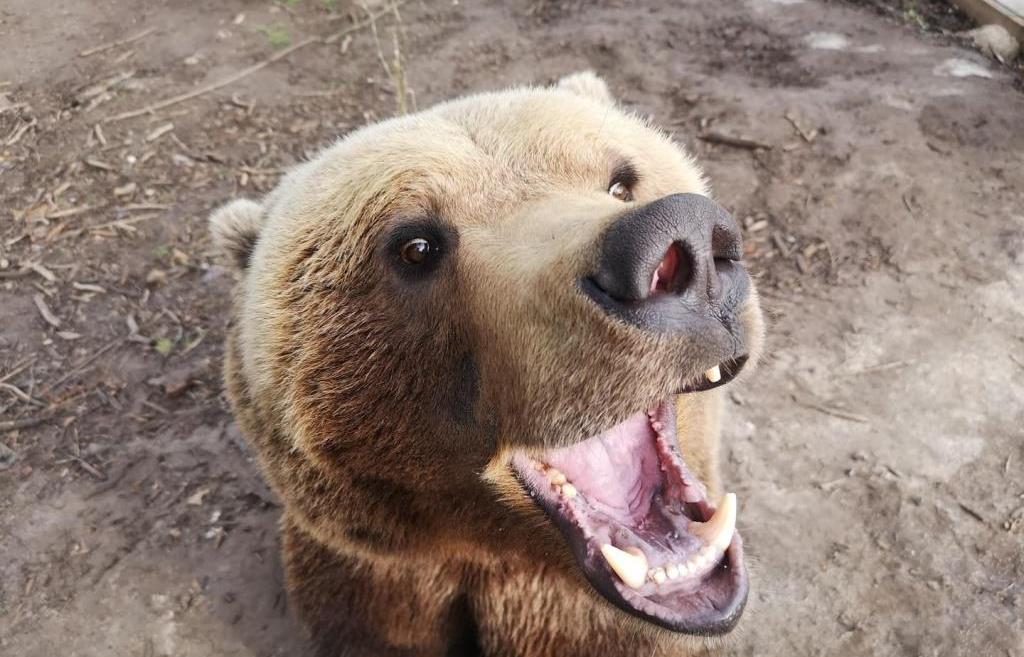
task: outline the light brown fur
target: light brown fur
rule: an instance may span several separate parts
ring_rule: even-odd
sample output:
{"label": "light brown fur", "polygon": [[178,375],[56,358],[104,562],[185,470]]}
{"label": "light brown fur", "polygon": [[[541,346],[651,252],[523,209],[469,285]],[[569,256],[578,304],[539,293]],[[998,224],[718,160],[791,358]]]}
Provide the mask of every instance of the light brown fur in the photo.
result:
{"label": "light brown fur", "polygon": [[[659,336],[610,319],[575,292],[572,283],[594,263],[600,232],[628,207],[605,192],[615,163],[628,157],[641,173],[637,204],[679,192],[708,193],[696,164],[664,135],[615,106],[603,82],[588,73],[567,78],[559,88],[518,90],[475,96],[360,130],[292,172],[261,205],[235,202],[213,216],[214,233],[241,270],[225,364],[228,388],[238,422],[258,452],[265,475],[284,502],[284,556],[290,594],[325,655],[425,655],[470,654],[568,657],[574,655],[688,654],[702,642],[661,630],[618,611],[590,589],[558,533],[514,481],[506,465],[509,449],[565,445],[596,433],[651,403],[721,359],[695,343]],[[380,237],[393,222],[426,215],[440,217],[458,233],[457,244],[430,284],[409,288],[380,265]],[[681,448],[693,470],[718,494],[717,456],[720,392],[716,391],[677,399]],[[756,355],[762,328],[755,295],[743,317]]]}

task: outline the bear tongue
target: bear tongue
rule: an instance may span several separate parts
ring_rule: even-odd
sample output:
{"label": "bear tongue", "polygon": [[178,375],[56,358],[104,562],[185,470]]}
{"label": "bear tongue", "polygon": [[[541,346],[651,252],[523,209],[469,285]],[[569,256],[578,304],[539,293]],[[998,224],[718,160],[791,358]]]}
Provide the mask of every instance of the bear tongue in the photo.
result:
{"label": "bear tongue", "polygon": [[572,446],[552,451],[545,455],[546,464],[563,474],[581,492],[586,496],[589,504],[622,524],[635,526],[648,515],[652,499],[660,485],[662,477],[655,445],[655,437],[647,412],[640,412],[601,434]]}

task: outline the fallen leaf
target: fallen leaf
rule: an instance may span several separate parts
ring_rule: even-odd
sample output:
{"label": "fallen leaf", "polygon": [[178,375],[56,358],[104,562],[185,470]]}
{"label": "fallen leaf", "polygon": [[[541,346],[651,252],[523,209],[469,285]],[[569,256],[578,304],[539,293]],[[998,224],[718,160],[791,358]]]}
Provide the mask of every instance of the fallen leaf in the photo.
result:
{"label": "fallen leaf", "polygon": [[44,320],[54,328],[59,328],[61,325],[61,321],[51,310],[47,304],[42,294],[37,294],[33,296],[33,300],[40,314]]}
{"label": "fallen leaf", "polygon": [[209,488],[204,487],[199,489],[186,499],[186,503],[191,506],[202,506],[205,497],[211,492]]}
{"label": "fallen leaf", "polygon": [[137,183],[131,182],[119,187],[118,187],[113,190],[113,194],[118,197],[124,196],[128,196],[134,193],[137,188]]}

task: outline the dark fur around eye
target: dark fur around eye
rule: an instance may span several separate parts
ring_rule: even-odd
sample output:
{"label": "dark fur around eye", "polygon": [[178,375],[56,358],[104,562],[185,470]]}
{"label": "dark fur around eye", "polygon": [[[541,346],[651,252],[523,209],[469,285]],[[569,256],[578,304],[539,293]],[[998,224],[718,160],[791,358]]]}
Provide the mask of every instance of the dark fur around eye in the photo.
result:
{"label": "dark fur around eye", "polygon": [[628,189],[632,190],[637,184],[640,178],[638,173],[633,164],[627,161],[623,161],[617,165],[613,171],[609,184],[609,187],[619,182]]}
{"label": "dark fur around eye", "polygon": [[[399,222],[386,233],[382,242],[381,255],[386,263],[406,280],[413,281],[427,278],[437,270],[446,259],[450,257],[457,243],[458,234],[455,230],[432,218],[425,218]],[[420,262],[410,262],[403,257],[403,249],[413,240],[425,240],[429,245],[429,250]]]}

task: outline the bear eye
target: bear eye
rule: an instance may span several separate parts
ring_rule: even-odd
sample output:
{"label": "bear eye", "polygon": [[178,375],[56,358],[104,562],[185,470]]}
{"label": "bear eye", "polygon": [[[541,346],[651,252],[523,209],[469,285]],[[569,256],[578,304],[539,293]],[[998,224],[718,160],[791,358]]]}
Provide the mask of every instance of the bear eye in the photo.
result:
{"label": "bear eye", "polygon": [[424,238],[413,238],[403,243],[400,249],[400,254],[403,261],[411,265],[420,265],[424,263],[435,254],[436,248],[432,245],[430,241]]}
{"label": "bear eye", "polygon": [[628,161],[621,161],[614,169],[610,178],[610,182],[607,191],[609,195],[623,202],[630,202],[634,201],[634,190],[640,179],[638,172],[634,165]]}
{"label": "bear eye", "polygon": [[620,181],[616,181],[611,184],[608,190],[609,195],[623,202],[632,202],[634,199],[632,191],[626,184]]}
{"label": "bear eye", "polygon": [[458,241],[458,232],[434,216],[407,219],[399,218],[390,229],[382,235],[378,253],[382,262],[387,264],[395,273],[407,282],[428,280],[435,273],[445,260],[454,254]]}

